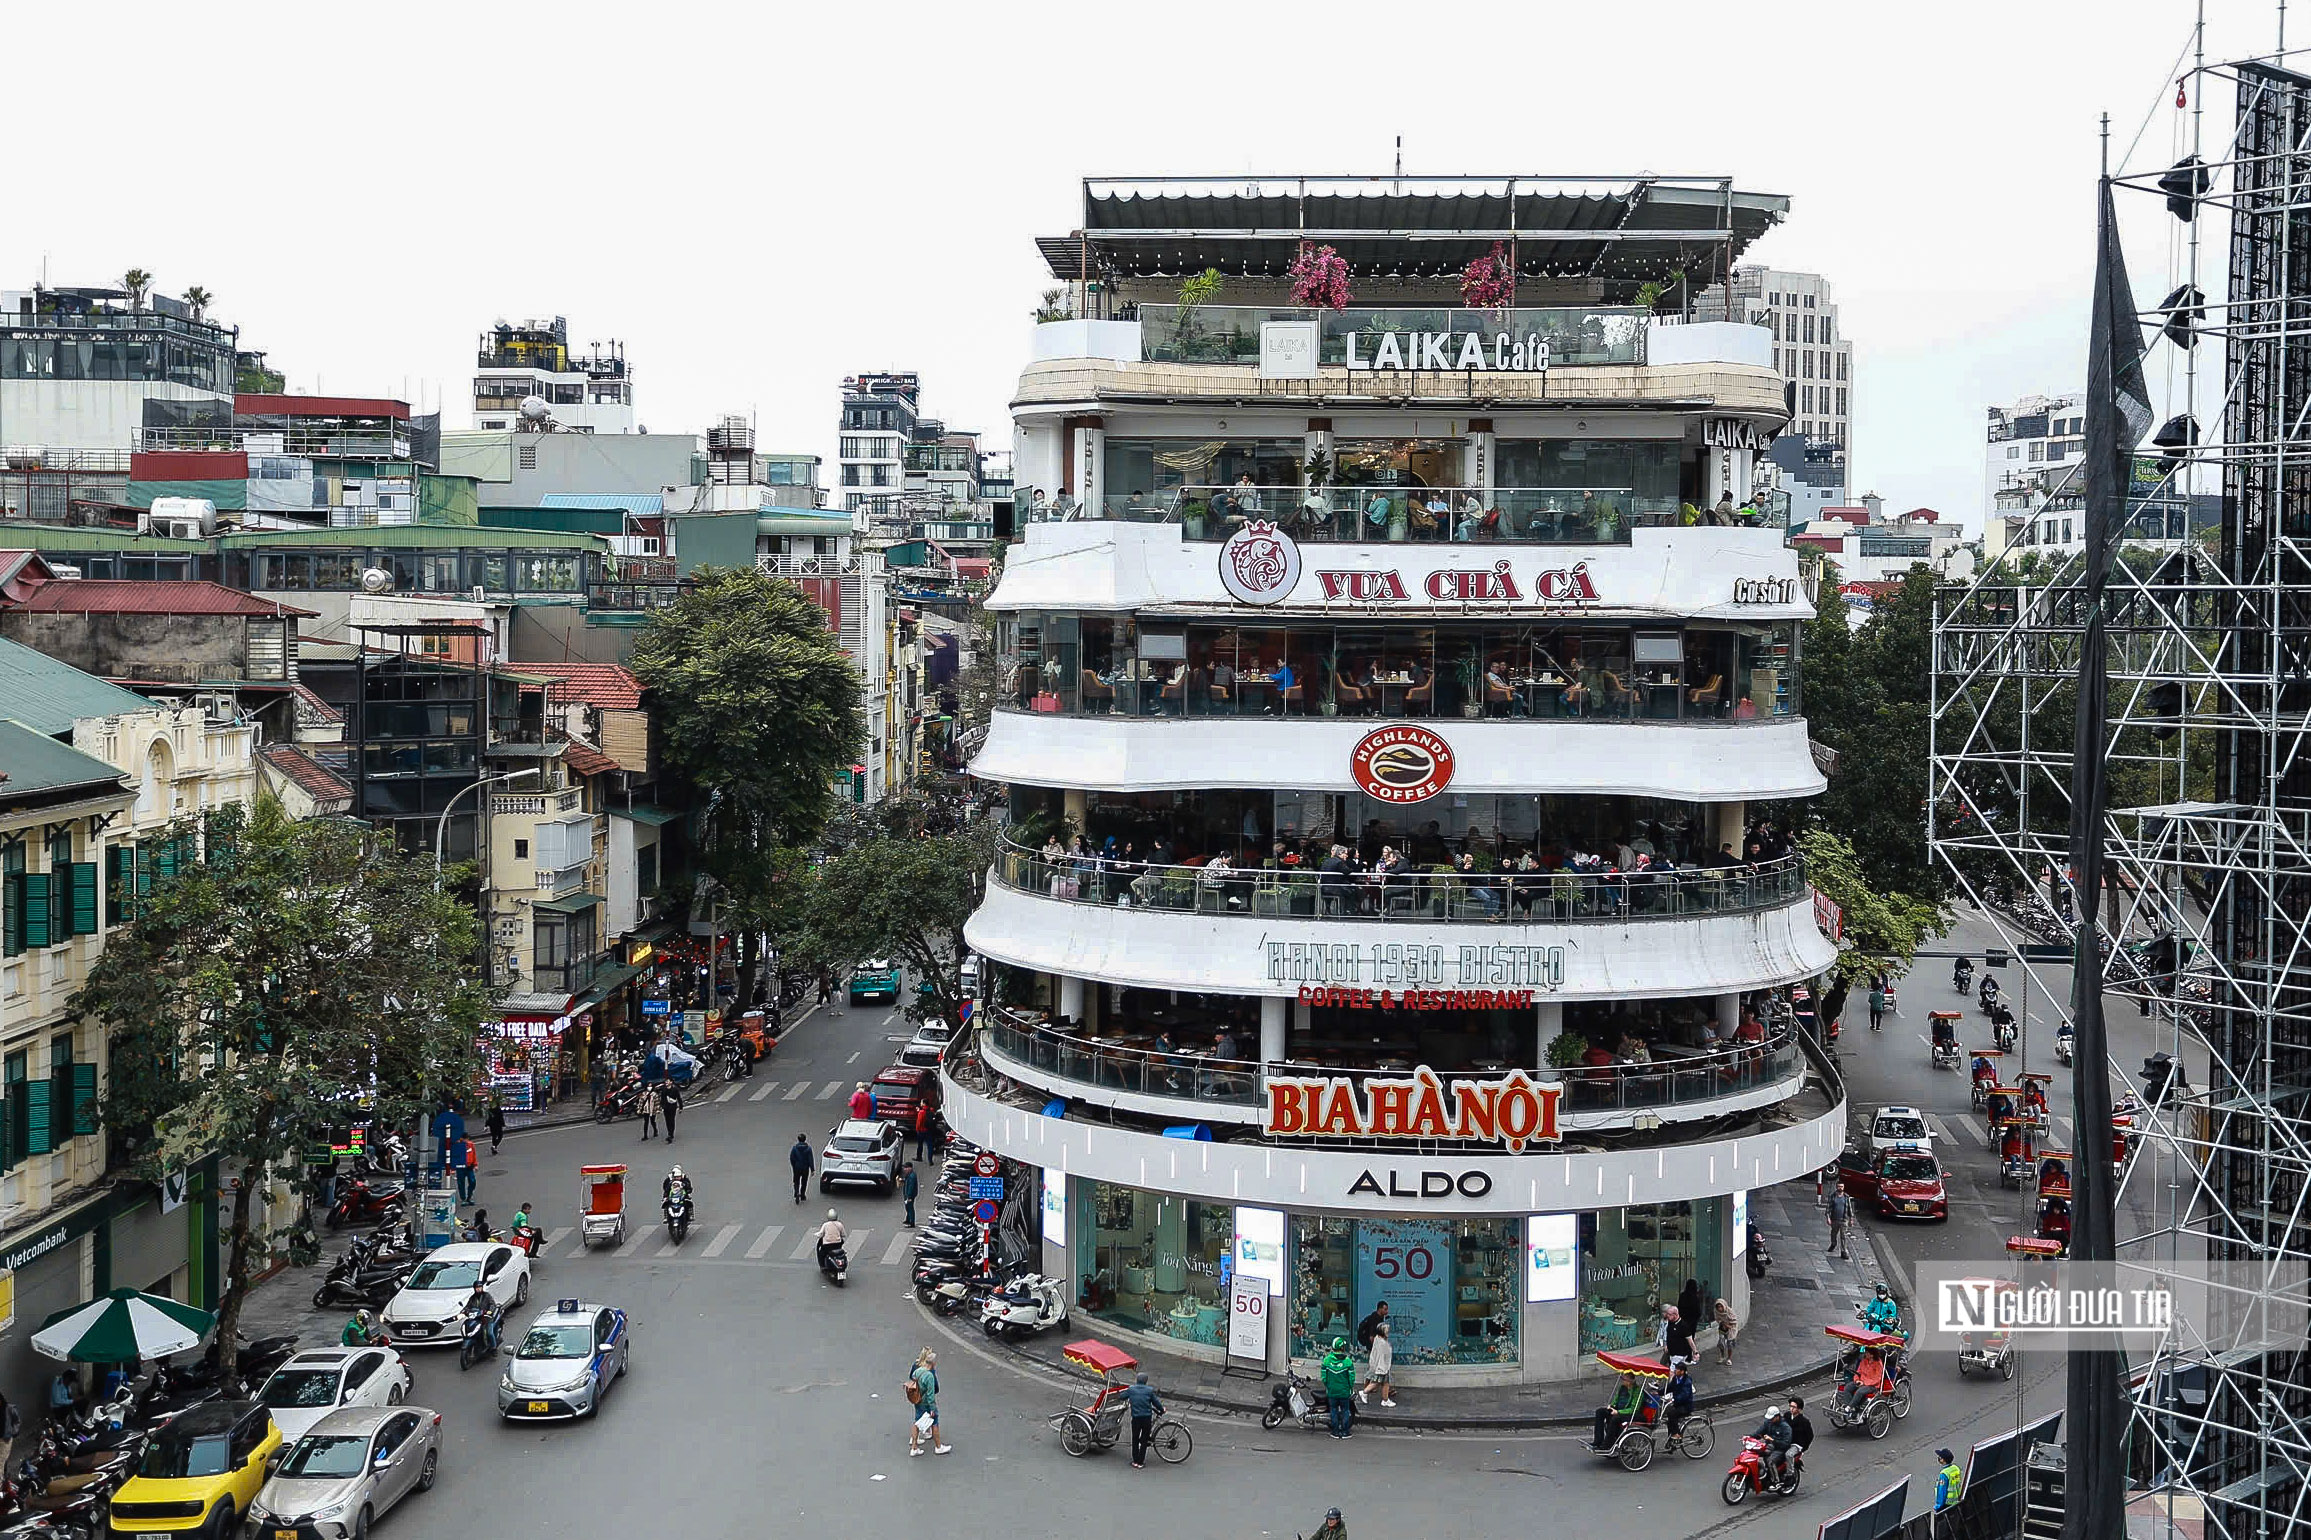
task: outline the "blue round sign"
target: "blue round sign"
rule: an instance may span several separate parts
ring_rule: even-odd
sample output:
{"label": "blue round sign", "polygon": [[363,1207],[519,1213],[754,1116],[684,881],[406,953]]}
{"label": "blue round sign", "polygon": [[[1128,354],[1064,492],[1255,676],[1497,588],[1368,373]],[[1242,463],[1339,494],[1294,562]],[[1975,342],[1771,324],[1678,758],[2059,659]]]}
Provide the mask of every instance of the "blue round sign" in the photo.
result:
{"label": "blue round sign", "polygon": [[997,1217],[998,1207],[996,1201],[983,1199],[974,1204],[974,1215],[977,1221],[984,1224],[993,1222]]}

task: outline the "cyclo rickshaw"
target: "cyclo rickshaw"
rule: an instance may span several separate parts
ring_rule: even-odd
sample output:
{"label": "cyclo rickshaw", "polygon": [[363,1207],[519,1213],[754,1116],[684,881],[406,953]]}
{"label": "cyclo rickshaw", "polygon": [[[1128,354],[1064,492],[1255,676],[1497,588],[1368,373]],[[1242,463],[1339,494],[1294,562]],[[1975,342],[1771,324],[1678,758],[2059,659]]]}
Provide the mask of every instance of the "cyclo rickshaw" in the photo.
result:
{"label": "cyclo rickshaw", "polygon": [[1707,1413],[1695,1408],[1672,1433],[1665,1385],[1673,1374],[1669,1365],[1634,1352],[1598,1351],[1597,1361],[1614,1372],[1635,1375],[1648,1383],[1647,1394],[1638,1411],[1609,1446],[1589,1445],[1590,1453],[1615,1459],[1629,1472],[1646,1468],[1657,1454],[1672,1446],[1691,1460],[1706,1458],[1714,1448],[1714,1426]]}
{"label": "cyclo rickshaw", "polygon": [[598,1241],[621,1245],[625,1238],[624,1193],[627,1168],[623,1163],[581,1166],[581,1199],[579,1213],[579,1231],[582,1246],[589,1249]]}
{"label": "cyclo rickshaw", "polygon": [[2036,1170],[2036,1136],[2039,1124],[2027,1117],[2009,1116],[1999,1120],[1994,1130],[1994,1146],[1999,1154],[2001,1185],[2018,1191]]}
{"label": "cyclo rickshaw", "polygon": [[2141,1106],[2136,1098],[2129,1096],[2113,1112],[2111,1120],[2114,1179],[2123,1174],[2134,1147],[2133,1135]]}
{"label": "cyclo rickshaw", "polygon": [[[1101,1377],[1099,1390],[1084,1407],[1067,1407],[1046,1420],[1058,1434],[1062,1450],[1073,1458],[1113,1448],[1121,1437],[1128,1404],[1125,1395],[1129,1375],[1138,1368],[1138,1360],[1122,1350],[1091,1338],[1064,1345],[1063,1355],[1069,1363]],[[1165,1463],[1178,1464],[1190,1456],[1193,1441],[1185,1424],[1167,1415],[1154,1421],[1150,1445]]]}
{"label": "cyclo rickshaw", "polygon": [[2048,1117],[2048,1090],[2054,1078],[2050,1073],[2026,1072],[2017,1077],[2021,1087],[2021,1105],[2025,1115],[2034,1117],[2042,1122]]}
{"label": "cyclo rickshaw", "polygon": [[1884,1367],[1884,1381],[1857,1406],[1848,1406],[1844,1394],[1844,1383],[1828,1403],[1828,1415],[1832,1428],[1865,1427],[1872,1439],[1884,1439],[1895,1419],[1906,1418],[1911,1408],[1912,1390],[1906,1362],[1907,1337],[1901,1334],[1876,1332],[1864,1327],[1830,1325],[1824,1329],[1829,1336],[1849,1345],[1865,1358],[1876,1355]]}
{"label": "cyclo rickshaw", "polygon": [[1962,1013],[1954,1011],[1931,1011],[1928,1017],[1931,1035],[1930,1060],[1934,1067],[1954,1070],[1960,1066],[1961,1058],[1955,1030]]}
{"label": "cyclo rickshaw", "polygon": [[[1960,1332],[1958,1363],[1961,1379],[1977,1369],[2010,1381],[2016,1372],[2016,1346],[2010,1329],[1995,1322],[1980,1335],[1970,1331]],[[2014,1295],[2021,1287],[2020,1274],[2034,1262],[2049,1262],[2062,1256],[2060,1244],[2033,1235],[2008,1237],[2005,1249],[2018,1260],[2018,1277],[1996,1280],[1994,1292],[1997,1296]]]}
{"label": "cyclo rickshaw", "polygon": [[1993,1082],[1984,1092],[1983,1102],[1988,1130],[1994,1131],[2003,1120],[2021,1116],[2020,1086]]}
{"label": "cyclo rickshaw", "polygon": [[2057,1186],[2041,1186],[2035,1231],[2039,1238],[2056,1243],[2059,1248],[2058,1255],[2066,1255],[2072,1231],[2072,1220],[2070,1210],[2070,1189],[2066,1179]]}
{"label": "cyclo rickshaw", "polygon": [[1971,1083],[1971,1104],[1977,1111],[1985,1108],[1988,1094],[1998,1083],[1999,1060],[2004,1056],[2000,1050],[1977,1048],[1969,1052]]}

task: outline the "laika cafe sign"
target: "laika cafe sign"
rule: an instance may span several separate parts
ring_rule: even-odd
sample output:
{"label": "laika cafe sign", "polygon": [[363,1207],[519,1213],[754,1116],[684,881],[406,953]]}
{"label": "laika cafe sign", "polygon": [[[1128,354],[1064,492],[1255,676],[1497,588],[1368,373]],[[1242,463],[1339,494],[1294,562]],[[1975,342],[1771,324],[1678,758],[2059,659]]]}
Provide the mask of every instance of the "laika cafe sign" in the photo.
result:
{"label": "laika cafe sign", "polygon": [[1545,372],[1550,366],[1550,341],[1538,332],[1518,336],[1499,331],[1489,338],[1473,332],[1380,332],[1375,343],[1369,334],[1345,332],[1345,368],[1351,372],[1419,371],[1500,372]]}
{"label": "laika cafe sign", "polygon": [[1404,1076],[1272,1078],[1266,1080],[1262,1132],[1275,1137],[1345,1137],[1379,1139],[1440,1139],[1499,1144],[1514,1155],[1530,1145],[1559,1143],[1558,1110],[1561,1086],[1533,1081],[1522,1069],[1497,1078],[1444,1080],[1425,1065]]}

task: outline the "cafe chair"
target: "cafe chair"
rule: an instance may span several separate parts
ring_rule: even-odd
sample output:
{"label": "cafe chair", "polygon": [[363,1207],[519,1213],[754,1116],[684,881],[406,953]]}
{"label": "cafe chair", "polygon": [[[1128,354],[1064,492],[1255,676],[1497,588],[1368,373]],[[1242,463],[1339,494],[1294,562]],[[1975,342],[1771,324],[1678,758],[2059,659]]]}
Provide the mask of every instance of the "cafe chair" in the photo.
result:
{"label": "cafe chair", "polygon": [[1488,680],[1484,683],[1485,703],[1488,715],[1506,716],[1511,714],[1516,702],[1516,692],[1510,686],[1493,684]]}
{"label": "cafe chair", "polygon": [[1083,707],[1087,711],[1095,710],[1110,711],[1114,710],[1115,694],[1113,687],[1104,682],[1095,671],[1085,668],[1080,670],[1080,694]]}
{"label": "cafe chair", "polygon": [[1604,671],[1603,676],[1607,690],[1609,708],[1632,713],[1638,698],[1637,692],[1628,686],[1613,671]]}
{"label": "cafe chair", "polygon": [[1209,702],[1214,709],[1224,711],[1231,703],[1232,698],[1230,690],[1225,686],[1213,682],[1207,688]]}
{"label": "cafe chair", "polygon": [[1704,685],[1687,690],[1687,703],[1692,706],[1716,709],[1721,703],[1723,675],[1714,673]]}
{"label": "cafe chair", "polygon": [[1367,709],[1368,697],[1365,690],[1342,679],[1336,667],[1329,670],[1330,679],[1335,700],[1341,714],[1361,714]]}
{"label": "cafe chair", "polygon": [[1280,712],[1284,714],[1301,714],[1304,710],[1304,687],[1297,683],[1278,691]]}
{"label": "cafe chair", "polygon": [[1178,678],[1164,684],[1159,692],[1166,714],[1180,714],[1184,712],[1186,701],[1187,676],[1183,674]]}
{"label": "cafe chair", "polygon": [[1408,689],[1403,701],[1405,715],[1427,714],[1433,710],[1434,674],[1427,679]]}

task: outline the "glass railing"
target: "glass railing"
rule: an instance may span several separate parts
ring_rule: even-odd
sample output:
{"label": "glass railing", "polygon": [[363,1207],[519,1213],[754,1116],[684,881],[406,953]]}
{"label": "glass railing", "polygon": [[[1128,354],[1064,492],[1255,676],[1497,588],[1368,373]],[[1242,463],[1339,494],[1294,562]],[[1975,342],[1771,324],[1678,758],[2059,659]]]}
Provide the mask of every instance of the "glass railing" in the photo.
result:
{"label": "glass railing", "polygon": [[[1522,308],[1502,311],[1444,307],[1363,307],[1334,311],[1289,307],[1210,305],[1196,307],[1183,319],[1176,305],[1141,304],[1136,308],[1141,330],[1141,356],[1144,361],[1257,365],[1263,321],[1318,321],[1318,364],[1349,368],[1351,345],[1358,367],[1412,352],[1402,367],[1416,371],[1432,366],[1436,356],[1446,357],[1444,372],[1461,372],[1465,337],[1474,337],[1484,352],[1488,371],[1516,374],[1566,366],[1643,363],[1647,311],[1639,308],[1577,307]],[[1449,337],[1452,342],[1439,353],[1412,346],[1413,336]]]}
{"label": "glass railing", "polygon": [[1369,922],[1458,923],[1532,923],[1686,917],[1739,913],[1788,905],[1804,897],[1808,886],[1800,857],[1718,870],[1466,872],[1409,868],[1397,873],[1329,873],[1303,868],[1167,865],[1045,854],[1009,844],[997,852],[997,880],[1015,891],[1072,903],[1251,918],[1314,918]]}
{"label": "glass railing", "polygon": [[1151,492],[1107,493],[1095,511],[1065,501],[1039,510],[1042,521],[1062,522],[1076,517],[1179,525],[1187,539],[1222,541],[1254,518],[1276,523],[1302,541],[1363,542],[1625,544],[1634,526],[1670,526],[1680,522],[1682,506],[1676,495],[1641,494],[1626,486],[1525,488],[1427,487],[1367,485],[1305,489],[1294,486],[1190,486]]}
{"label": "glass railing", "polygon": [[[1262,1074],[1350,1079],[1403,1078],[1404,1068],[1350,1068],[1286,1061],[1266,1066],[1252,1061],[1220,1059],[1196,1048],[1153,1048],[1126,1023],[1118,1033],[1099,1036],[1071,1032],[999,1006],[985,1013],[988,1065],[1000,1073],[1022,1068],[1083,1086],[1156,1098],[1246,1107],[1259,1106],[1264,1096]],[[1763,1089],[1802,1084],[1807,1064],[1796,1032],[1785,1028],[1759,1041],[1714,1048],[1652,1048],[1645,1062],[1526,1071],[1545,1083],[1561,1084],[1567,1113],[1643,1111],[1709,1103]],[[1472,1067],[1468,1079],[1508,1073],[1506,1065]]]}
{"label": "glass railing", "polygon": [[1290,718],[1328,717],[1439,720],[1582,721],[1596,723],[1661,722],[1730,726],[1785,719],[1799,714],[1795,681],[1773,664],[1744,667],[1731,682],[1708,666],[1570,670],[1545,661],[1488,667],[1479,673],[1456,663],[1430,675],[1400,664],[1372,670],[1344,659],[1332,666],[1295,650],[1290,674],[1268,663],[1259,671],[1159,665],[1170,673],[1137,677],[1121,668],[1077,668],[1074,676],[1029,666],[1008,672],[1012,683],[994,702],[998,710],[1047,715],[1196,720],[1209,717]]}

